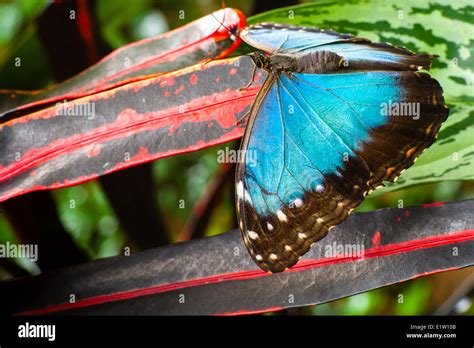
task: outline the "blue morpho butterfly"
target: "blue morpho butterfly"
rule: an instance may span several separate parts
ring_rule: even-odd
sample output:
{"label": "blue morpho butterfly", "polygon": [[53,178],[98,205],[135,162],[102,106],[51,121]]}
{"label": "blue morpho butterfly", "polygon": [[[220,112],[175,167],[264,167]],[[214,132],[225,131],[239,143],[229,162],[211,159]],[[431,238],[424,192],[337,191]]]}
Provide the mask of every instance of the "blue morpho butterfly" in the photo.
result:
{"label": "blue morpho butterfly", "polygon": [[368,193],[382,185],[384,181],[394,181],[433,142],[442,123],[449,115],[439,83],[428,75],[416,71],[430,68],[432,56],[415,54],[405,49],[331,31],[276,24],[261,24],[248,27],[240,35],[245,42],[267,53],[254,53],[253,58],[257,66],[270,72],[251,109],[241,148],[246,154],[245,160],[238,165],[236,177],[237,207],[240,228],[247,248],[255,261],[264,271],[281,272],[295,264],[310,248],[312,244],[326,235],[331,228],[343,221]]}

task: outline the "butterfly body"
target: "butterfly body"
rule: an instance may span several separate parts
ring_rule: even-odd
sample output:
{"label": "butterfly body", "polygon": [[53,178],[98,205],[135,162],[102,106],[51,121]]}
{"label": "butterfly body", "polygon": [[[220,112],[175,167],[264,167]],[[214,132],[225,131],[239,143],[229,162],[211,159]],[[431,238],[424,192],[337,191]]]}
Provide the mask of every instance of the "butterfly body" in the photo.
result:
{"label": "butterfly body", "polygon": [[311,52],[301,55],[278,53],[271,56],[267,56],[261,53],[254,54],[255,61],[258,65],[271,73],[278,74],[283,73],[288,75],[294,72],[320,74],[332,72],[337,70],[344,64],[344,59],[335,53],[328,51],[320,51],[316,52]]}
{"label": "butterfly body", "polygon": [[[427,74],[416,72],[419,67],[429,67],[431,56],[414,54],[406,50],[373,43],[367,40],[333,32],[287,26],[260,25],[244,31],[242,39],[271,54],[256,53],[253,58],[257,66],[268,71],[268,76],[252,108],[241,148],[246,153],[252,152],[257,165],[246,160],[238,165],[236,176],[236,201],[240,227],[246,247],[258,265],[266,271],[280,272],[295,264],[314,242],[324,237],[329,230],[345,219],[370,191],[397,177],[403,170],[411,165],[419,154],[434,141],[436,133],[448,114],[439,84]],[[382,105],[405,103],[416,103],[420,115],[393,115],[382,111]],[[293,34],[297,39],[289,39]]]}

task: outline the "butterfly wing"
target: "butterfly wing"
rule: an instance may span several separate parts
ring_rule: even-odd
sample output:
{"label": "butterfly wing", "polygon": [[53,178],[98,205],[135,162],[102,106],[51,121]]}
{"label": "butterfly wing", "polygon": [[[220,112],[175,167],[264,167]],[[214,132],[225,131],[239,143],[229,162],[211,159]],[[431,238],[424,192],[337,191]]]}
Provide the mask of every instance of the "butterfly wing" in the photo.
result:
{"label": "butterfly wing", "polygon": [[[271,75],[262,88],[252,109],[241,147],[245,154],[245,161],[238,165],[236,180],[238,217],[245,244],[254,260],[262,269],[278,273],[295,264],[314,242],[325,236],[329,229],[344,220],[363,199],[367,192],[381,184],[385,180],[394,180],[402,170],[410,166],[421,152],[432,143],[441,124],[447,117],[441,86],[426,74],[415,72],[391,72],[373,71],[342,74],[311,74]],[[385,103],[415,103],[419,104],[418,117],[384,115],[381,111]]]}
{"label": "butterfly wing", "polygon": [[406,49],[382,43],[373,43],[367,39],[347,34],[340,34],[332,31],[270,23],[264,23],[247,27],[241,32],[241,37],[246,43],[264,51],[275,53],[283,52],[289,54],[302,55],[311,52],[324,50],[334,52],[345,59],[344,69],[349,70],[409,70],[430,69],[432,55],[416,54]]}
{"label": "butterfly wing", "polygon": [[366,39],[361,38],[357,38],[349,34],[342,34],[329,30],[323,30],[312,28],[298,27],[289,25],[274,23],[262,23],[245,27],[240,36],[248,44],[261,50],[271,53],[278,53],[283,51],[288,52],[297,52],[337,42],[343,42],[366,41]]}

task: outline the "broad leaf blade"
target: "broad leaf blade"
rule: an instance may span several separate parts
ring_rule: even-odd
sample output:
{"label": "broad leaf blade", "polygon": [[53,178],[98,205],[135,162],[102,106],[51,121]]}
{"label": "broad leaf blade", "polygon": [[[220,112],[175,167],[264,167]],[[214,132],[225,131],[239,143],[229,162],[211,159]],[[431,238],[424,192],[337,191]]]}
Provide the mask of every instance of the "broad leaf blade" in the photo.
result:
{"label": "broad leaf blade", "polygon": [[[297,265],[284,273],[270,274],[260,271],[248,254],[238,231],[226,233],[218,236],[181,243],[127,256],[116,257],[16,281],[0,283],[4,301],[0,307],[7,313],[36,314],[59,313],[82,314],[143,314],[241,314],[262,312],[322,303],[428,274],[469,266],[474,264],[474,200],[448,204],[400,209],[395,208],[355,214],[336,228],[320,243],[315,244],[311,250]],[[68,302],[70,293],[76,294],[75,303]],[[184,295],[184,304],[178,301]]]}
{"label": "broad leaf blade", "polygon": [[0,90],[0,117],[12,117],[17,114],[24,113],[30,108],[37,108],[54,102],[74,99],[90,95],[151,76],[175,70],[213,59],[225,57],[239,45],[240,39],[235,39],[227,28],[241,28],[245,26],[245,18],[240,11],[228,8],[206,16],[177,29],[156,37],[135,42],[114,51],[105,57],[98,63],[79,74],[65,81],[45,90],[33,91],[20,91]]}
{"label": "broad leaf blade", "polygon": [[257,69],[249,56],[197,65],[171,73],[132,83],[104,92],[82,98],[15,119],[0,125],[0,201],[35,190],[50,189],[74,185],[119,170],[153,160],[185,152],[189,152],[234,140],[242,136],[245,122],[241,122],[248,111],[266,75],[264,71]]}
{"label": "broad leaf blade", "polygon": [[432,76],[438,80],[443,88],[446,102],[450,109],[450,115],[440,132],[437,142],[425,151],[414,166],[408,169],[399,179],[396,184],[390,184],[385,188],[375,191],[375,195],[414,185],[446,180],[474,180],[474,162],[473,158],[474,144],[472,137],[474,133],[474,115],[472,94],[474,78],[474,48],[473,31],[474,13],[469,1],[458,1],[447,3],[440,0],[436,0],[400,4],[397,0],[385,1],[382,7],[376,0],[347,2],[328,1],[278,9],[254,16],[247,20],[251,24],[262,22],[273,22],[332,29],[342,33],[348,33],[368,38],[376,42],[388,42],[395,45],[404,46],[419,53],[435,54],[440,56],[433,61]]}

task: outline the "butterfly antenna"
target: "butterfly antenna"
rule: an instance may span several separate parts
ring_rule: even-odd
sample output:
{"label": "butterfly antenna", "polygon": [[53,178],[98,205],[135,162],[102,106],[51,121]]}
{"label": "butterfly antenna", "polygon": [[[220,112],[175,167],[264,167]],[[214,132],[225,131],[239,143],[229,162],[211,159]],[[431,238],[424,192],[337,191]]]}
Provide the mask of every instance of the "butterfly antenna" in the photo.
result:
{"label": "butterfly antenna", "polygon": [[[236,39],[236,35],[234,34],[230,28],[229,28],[214,15],[214,13],[210,13],[213,18],[223,27],[229,32],[231,40],[235,40]],[[217,58],[211,58],[205,62],[204,65],[205,65],[211,62]],[[225,9],[225,4],[223,0],[222,3]]]}

